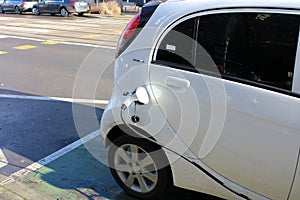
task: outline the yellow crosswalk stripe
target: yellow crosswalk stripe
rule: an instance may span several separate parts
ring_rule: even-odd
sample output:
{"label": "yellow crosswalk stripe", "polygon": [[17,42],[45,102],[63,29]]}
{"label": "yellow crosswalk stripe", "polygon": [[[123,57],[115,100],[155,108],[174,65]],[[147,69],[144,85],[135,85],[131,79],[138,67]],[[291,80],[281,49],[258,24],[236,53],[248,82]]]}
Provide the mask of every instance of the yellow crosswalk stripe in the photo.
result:
{"label": "yellow crosswalk stripe", "polygon": [[134,18],[132,17],[114,17],[114,19],[119,20],[132,20]]}
{"label": "yellow crosswalk stripe", "polygon": [[99,35],[97,34],[89,34],[87,35],[82,36],[85,38],[92,38],[99,37]]}
{"label": "yellow crosswalk stripe", "polygon": [[7,54],[7,52],[1,51],[0,50],[0,55]]}
{"label": "yellow crosswalk stripe", "polygon": [[26,50],[30,49],[37,48],[37,46],[27,45],[24,45],[20,46],[14,47],[14,49],[22,50]]}
{"label": "yellow crosswalk stripe", "polygon": [[112,30],[112,32],[117,34],[121,34],[123,30]]}
{"label": "yellow crosswalk stripe", "polygon": [[60,44],[59,43],[61,42],[53,41],[44,41],[46,42],[41,42],[41,44],[50,45]]}

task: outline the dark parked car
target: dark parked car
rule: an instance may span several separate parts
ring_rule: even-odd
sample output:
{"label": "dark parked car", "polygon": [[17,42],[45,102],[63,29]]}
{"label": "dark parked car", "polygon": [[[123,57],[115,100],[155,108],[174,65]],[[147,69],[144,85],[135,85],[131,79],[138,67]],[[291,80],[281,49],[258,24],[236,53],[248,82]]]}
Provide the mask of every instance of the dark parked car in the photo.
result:
{"label": "dark parked car", "polygon": [[35,15],[39,15],[42,13],[49,13],[52,15],[59,14],[64,17],[68,16],[70,12],[71,13],[77,13],[81,16],[85,13],[89,12],[90,8],[87,2],[83,0],[43,0],[43,1],[34,5],[32,11]]}
{"label": "dark parked car", "polygon": [[22,12],[31,12],[32,10],[33,5],[34,5],[39,1],[35,0],[4,0],[3,3],[0,4],[0,14],[6,12],[15,12],[17,14],[22,14]]}

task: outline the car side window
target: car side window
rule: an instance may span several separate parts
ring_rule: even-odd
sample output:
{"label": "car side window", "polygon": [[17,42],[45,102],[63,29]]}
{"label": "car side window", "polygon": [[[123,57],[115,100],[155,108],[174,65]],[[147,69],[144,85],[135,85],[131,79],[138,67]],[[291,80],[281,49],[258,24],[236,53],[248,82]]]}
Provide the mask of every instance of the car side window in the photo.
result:
{"label": "car side window", "polygon": [[169,31],[160,44],[157,53],[156,58],[156,62],[167,65],[172,67],[187,68],[193,68],[194,62],[194,56],[195,34],[195,28],[197,18],[192,18],[181,23],[176,26],[170,31]]}
{"label": "car side window", "polygon": [[265,87],[271,87],[291,91],[292,88],[293,76],[299,32],[300,17],[296,15],[267,13],[227,13],[223,14],[214,14],[192,18],[180,23],[167,33],[159,45],[157,53],[154,57],[154,62],[160,64],[179,69],[211,75],[245,83]]}
{"label": "car side window", "polygon": [[[204,47],[213,59],[218,70],[223,77],[243,80],[287,90],[291,90],[295,62],[299,31],[299,17],[291,15],[283,14],[253,13],[235,13],[237,14],[213,15],[200,17],[197,40],[200,45]],[[200,71],[208,69],[201,64],[201,57],[197,52],[196,66]]]}

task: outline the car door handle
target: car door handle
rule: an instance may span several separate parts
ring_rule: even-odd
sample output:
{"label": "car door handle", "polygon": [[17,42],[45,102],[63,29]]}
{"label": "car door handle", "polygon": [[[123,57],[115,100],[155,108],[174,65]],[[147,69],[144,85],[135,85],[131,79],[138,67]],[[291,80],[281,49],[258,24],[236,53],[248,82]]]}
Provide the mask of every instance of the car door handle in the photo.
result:
{"label": "car door handle", "polygon": [[182,78],[170,76],[168,76],[165,81],[165,84],[168,86],[177,88],[181,88],[188,89],[190,86],[190,81]]}

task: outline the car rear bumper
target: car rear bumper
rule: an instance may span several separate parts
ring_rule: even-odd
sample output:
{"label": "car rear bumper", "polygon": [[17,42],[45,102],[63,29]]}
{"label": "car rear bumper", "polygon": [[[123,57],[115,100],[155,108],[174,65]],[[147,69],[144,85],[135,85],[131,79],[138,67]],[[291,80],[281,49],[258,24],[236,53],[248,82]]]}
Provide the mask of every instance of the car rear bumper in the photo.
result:
{"label": "car rear bumper", "polygon": [[67,7],[67,8],[70,13],[85,13],[89,12],[90,9],[89,6],[71,6]]}
{"label": "car rear bumper", "polygon": [[32,7],[25,7],[21,6],[20,9],[21,12],[31,12],[32,11]]}

